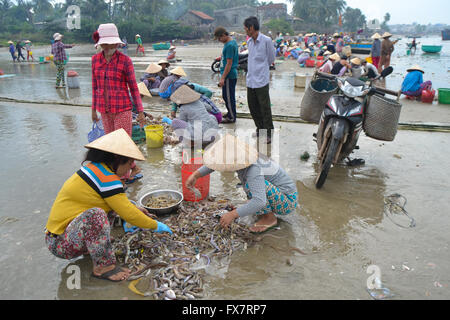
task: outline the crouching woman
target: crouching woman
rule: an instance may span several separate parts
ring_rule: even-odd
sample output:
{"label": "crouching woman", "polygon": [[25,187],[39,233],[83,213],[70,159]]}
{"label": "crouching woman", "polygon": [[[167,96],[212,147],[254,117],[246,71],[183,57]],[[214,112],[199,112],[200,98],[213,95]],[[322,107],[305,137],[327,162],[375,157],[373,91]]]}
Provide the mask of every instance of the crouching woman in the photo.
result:
{"label": "crouching woman", "polygon": [[262,233],[279,225],[277,217],[289,214],[296,210],[298,193],[295,183],[277,163],[262,154],[258,154],[257,150],[232,135],[227,134],[206,149],[203,159],[204,165],[192,174],[185,183],[188,188],[193,188],[198,178],[205,176],[215,171],[230,172],[236,172],[250,201],[234,210],[224,214],[220,220],[221,227],[226,228],[237,218],[254,214],[260,217],[249,230],[254,233]]}
{"label": "crouching woman", "polygon": [[58,194],[52,207],[45,229],[45,240],[49,250],[54,255],[63,259],[71,259],[88,253],[93,261],[93,277],[115,281],[126,280],[130,274],[130,270],[117,266],[115,255],[112,248],[110,233],[114,219],[116,214],[131,224],[141,228],[154,230],[158,232],[167,232],[172,233],[169,227],[162,223],[151,218],[146,209],[137,207],[131,203],[124,191],[123,185],[119,177],[124,175],[130,168],[134,160],[146,160],[124,129],[119,129],[95,140],[84,147],[89,149],[80,169],[65,182]]}

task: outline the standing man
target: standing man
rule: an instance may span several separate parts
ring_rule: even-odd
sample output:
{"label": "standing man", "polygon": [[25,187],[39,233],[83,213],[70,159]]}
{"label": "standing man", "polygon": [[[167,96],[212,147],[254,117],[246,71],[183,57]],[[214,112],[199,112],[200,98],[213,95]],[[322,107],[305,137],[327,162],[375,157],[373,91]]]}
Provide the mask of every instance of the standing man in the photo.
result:
{"label": "standing man", "polygon": [[256,134],[259,138],[261,128],[267,130],[267,144],[271,144],[271,135],[274,128],[272,117],[269,89],[270,74],[269,69],[273,62],[274,64],[276,54],[275,49],[270,38],[259,32],[260,27],[258,19],[252,15],[244,21],[244,28],[249,38],[247,42],[249,51],[248,58],[248,70],[246,79],[247,89],[247,99],[250,112],[257,128]]}
{"label": "standing man", "polygon": [[380,40],[381,36],[377,33],[376,33],[371,37],[374,41],[372,45],[371,52],[372,62],[374,66],[378,69],[379,67],[381,52],[381,42]]}
{"label": "standing man", "polygon": [[20,61],[21,56],[24,62],[25,60],[25,58],[22,53],[23,45],[22,47],[21,42],[19,39],[16,44],[17,57],[17,61],[20,62]]}
{"label": "standing man", "polygon": [[394,50],[394,44],[389,38],[393,35],[388,32],[385,32],[382,36],[383,40],[381,44],[381,57],[380,64],[378,68],[379,73],[381,73],[383,69],[384,67],[384,69],[390,66],[391,56],[391,55]]}
{"label": "standing man", "polygon": [[237,70],[238,64],[238,46],[237,44],[223,27],[219,27],[215,29],[214,38],[224,44],[220,68],[221,78],[218,86],[222,88],[222,96],[228,111],[221,123],[236,123],[236,107],[235,90],[238,74]]}

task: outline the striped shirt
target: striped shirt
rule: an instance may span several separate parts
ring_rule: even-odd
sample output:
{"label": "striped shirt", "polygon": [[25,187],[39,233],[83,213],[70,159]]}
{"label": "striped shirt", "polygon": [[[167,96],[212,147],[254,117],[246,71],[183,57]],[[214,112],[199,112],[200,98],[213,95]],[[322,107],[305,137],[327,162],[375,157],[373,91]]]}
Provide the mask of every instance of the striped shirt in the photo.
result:
{"label": "striped shirt", "polygon": [[147,216],[133,204],[129,200],[124,192],[123,184],[118,176],[113,172],[103,163],[90,163],[82,167],[67,180],[59,192],[53,204],[46,226],[47,230],[55,234],[62,234],[65,230],[68,224],[80,214],[92,208],[99,208],[107,212],[113,211],[126,221],[135,226],[142,228],[155,230],[157,227],[157,222]]}

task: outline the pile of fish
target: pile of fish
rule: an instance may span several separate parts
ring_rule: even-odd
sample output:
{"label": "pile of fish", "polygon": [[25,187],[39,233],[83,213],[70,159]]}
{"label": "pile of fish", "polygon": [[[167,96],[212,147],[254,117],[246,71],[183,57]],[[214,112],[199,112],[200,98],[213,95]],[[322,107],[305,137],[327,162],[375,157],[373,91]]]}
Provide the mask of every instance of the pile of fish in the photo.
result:
{"label": "pile of fish", "polygon": [[[229,200],[209,198],[199,202],[185,202],[178,210],[178,214],[172,215],[164,221],[173,231],[172,235],[165,233],[161,234],[146,230],[139,230],[133,233],[128,233],[115,241],[113,245],[118,261],[127,265],[131,272],[129,289],[142,296],[151,296],[155,299],[193,299],[203,297],[203,281],[204,273],[194,270],[201,264],[206,267],[213,261],[228,257],[238,250],[244,250],[256,240],[246,226],[233,222],[228,229],[224,229],[219,225],[219,220],[222,213],[233,209]],[[138,282],[147,284],[147,290],[143,292],[135,288]]]}

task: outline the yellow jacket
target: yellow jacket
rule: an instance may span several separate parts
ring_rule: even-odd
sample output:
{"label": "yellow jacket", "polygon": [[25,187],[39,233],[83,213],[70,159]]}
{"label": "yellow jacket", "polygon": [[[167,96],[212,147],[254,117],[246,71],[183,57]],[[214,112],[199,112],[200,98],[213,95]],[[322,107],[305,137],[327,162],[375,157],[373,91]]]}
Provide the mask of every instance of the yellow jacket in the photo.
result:
{"label": "yellow jacket", "polygon": [[62,234],[70,222],[80,214],[89,209],[94,208],[101,208],[107,213],[110,211],[114,211],[123,219],[133,225],[142,228],[155,230],[157,227],[157,222],[147,216],[128,200],[127,196],[124,192],[123,185],[118,176],[111,171],[104,163],[91,163],[82,167],[67,180],[59,192],[52,207],[46,226],[47,230],[55,234]]}

